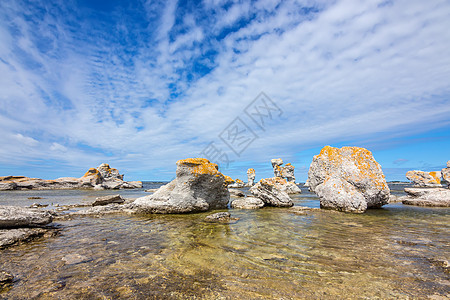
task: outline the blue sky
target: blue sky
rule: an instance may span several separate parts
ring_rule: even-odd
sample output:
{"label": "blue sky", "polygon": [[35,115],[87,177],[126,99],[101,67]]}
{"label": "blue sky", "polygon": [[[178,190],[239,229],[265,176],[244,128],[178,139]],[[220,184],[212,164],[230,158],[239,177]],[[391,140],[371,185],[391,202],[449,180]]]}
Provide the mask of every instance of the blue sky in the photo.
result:
{"label": "blue sky", "polygon": [[[221,163],[222,172],[233,177],[246,178],[246,168],[255,167],[257,179],[272,176],[270,159],[279,157],[295,165],[298,181],[305,181],[312,158],[324,145],[368,147],[382,166],[388,180],[405,180],[404,174],[410,169],[440,170],[450,158],[450,6],[448,0],[368,1],[196,1],[39,1],[1,0],[0,8],[0,175],[21,175],[51,179],[64,176],[79,177],[90,167],[106,162],[122,171],[128,180],[169,180],[174,177],[176,159],[199,156],[211,144],[232,163]],[[245,112],[262,91],[279,110],[261,110],[265,117],[262,128]],[[250,143],[241,140],[239,151],[233,152],[226,142],[235,123],[245,124]]]}

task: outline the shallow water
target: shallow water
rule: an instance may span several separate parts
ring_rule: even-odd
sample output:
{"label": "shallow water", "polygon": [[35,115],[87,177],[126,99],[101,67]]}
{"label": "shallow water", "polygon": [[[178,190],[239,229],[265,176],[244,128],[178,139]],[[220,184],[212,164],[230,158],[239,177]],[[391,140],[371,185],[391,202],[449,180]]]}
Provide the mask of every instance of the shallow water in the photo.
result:
{"label": "shallow water", "polygon": [[[370,210],[364,214],[348,214],[330,211],[312,211],[304,215],[297,215],[284,208],[266,208],[254,211],[230,210],[233,216],[241,219],[233,224],[213,224],[202,221],[207,214],[130,216],[126,215],[104,216],[100,218],[82,217],[69,221],[56,221],[64,230],[57,236],[2,250],[0,258],[0,269],[13,273],[16,282],[0,293],[0,298],[11,299],[35,298],[40,299],[180,299],[193,298],[216,299],[338,299],[411,299],[450,295],[450,277],[442,262],[449,260],[450,246],[450,208],[425,208],[392,204],[377,210]],[[64,204],[74,204],[82,198],[86,201],[105,192],[61,191],[30,191],[30,195],[46,192],[47,199],[29,200],[33,202],[53,201],[60,194],[65,196]],[[302,187],[303,194],[294,197],[295,205],[319,207],[318,199]],[[4,205],[6,197],[11,204],[22,205],[28,196],[9,192],[0,194],[0,204]],[[147,194],[141,190],[119,191],[129,198]],[[404,186],[391,186],[395,194],[401,194]]]}

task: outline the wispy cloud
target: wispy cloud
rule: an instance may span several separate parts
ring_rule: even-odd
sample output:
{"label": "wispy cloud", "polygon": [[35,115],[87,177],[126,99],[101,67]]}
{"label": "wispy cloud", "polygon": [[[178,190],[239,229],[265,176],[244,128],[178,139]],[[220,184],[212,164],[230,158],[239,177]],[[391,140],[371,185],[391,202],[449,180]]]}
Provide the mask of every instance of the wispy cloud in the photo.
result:
{"label": "wispy cloud", "polygon": [[260,164],[274,156],[294,157],[300,150],[347,141],[369,141],[416,134],[449,126],[450,64],[450,6],[447,1],[362,1],[357,5],[352,1],[295,1],[245,1],[230,3],[223,1],[206,1],[199,3],[139,1],[102,11],[68,2],[53,3],[43,2],[2,1],[0,5],[0,104],[0,142],[9,146],[0,148],[0,161],[7,166],[13,152],[16,165],[47,157],[50,161],[82,169],[106,160],[131,173],[146,174],[153,179],[172,170],[176,159],[196,155],[228,125],[260,91],[265,91],[284,111],[283,117],[271,125],[241,157],[235,157],[241,165]]}

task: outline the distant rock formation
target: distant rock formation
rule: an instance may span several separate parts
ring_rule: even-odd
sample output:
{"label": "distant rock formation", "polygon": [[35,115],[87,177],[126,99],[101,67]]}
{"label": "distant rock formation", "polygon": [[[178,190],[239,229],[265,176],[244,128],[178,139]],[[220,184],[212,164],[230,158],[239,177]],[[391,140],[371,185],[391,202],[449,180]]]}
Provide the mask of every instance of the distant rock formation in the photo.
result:
{"label": "distant rock formation", "polygon": [[406,178],[411,181],[414,185],[416,187],[441,187],[441,175],[442,175],[440,171],[427,172],[414,170],[415,171],[408,171],[406,174]]}
{"label": "distant rock formation", "polygon": [[254,181],[256,176],[255,171],[253,168],[249,168],[247,171],[247,178],[248,176],[247,186],[251,187],[252,186],[254,185]]}
{"label": "distant rock formation", "polygon": [[245,187],[245,183],[241,180],[239,179],[235,179],[235,182],[228,185],[229,188],[241,188]]}
{"label": "distant rock formation", "polygon": [[256,197],[262,200],[267,206],[284,207],[288,207],[293,206],[293,202],[287,193],[283,189],[284,184],[280,184],[280,181],[283,181],[283,179],[275,177],[276,178],[271,178],[261,179],[257,184],[250,188],[250,192]]}
{"label": "distant rock formation", "polygon": [[218,171],[218,166],[204,158],[190,158],[177,161],[176,179],[158,189],[154,194],[136,199],[132,204],[133,208],[139,212],[148,213],[160,213],[164,214],[171,213],[184,213],[199,212],[214,209],[222,209],[227,207],[230,197],[225,181],[225,176]]}
{"label": "distant rock formation", "polygon": [[407,196],[399,197],[403,204],[410,205],[422,206],[439,207],[450,207],[450,190],[443,188],[405,188],[405,192],[407,193]]}
{"label": "distant rock formation", "polygon": [[289,182],[294,182],[295,184],[295,177],[294,172],[295,168],[291,163],[287,163],[287,164],[283,166],[283,160],[280,158],[276,159],[272,159],[271,162],[273,168],[274,176],[274,177],[278,177],[286,179]]}
{"label": "distant rock formation", "polygon": [[442,169],[442,172],[441,170],[443,180],[446,182],[448,188],[450,189],[450,160],[448,161],[447,162],[447,167]]}
{"label": "distant rock formation", "polygon": [[47,180],[36,178],[30,178],[22,176],[8,176],[0,177],[0,190],[14,190],[35,189],[40,190],[63,189],[88,189],[92,188],[97,189],[123,189],[142,188],[142,181],[133,181],[129,182],[123,181],[123,175],[121,175],[117,169],[112,168],[107,164],[102,164],[97,168],[90,168],[81,178],[65,177],[52,180]]}
{"label": "distant rock formation", "polygon": [[332,209],[347,212],[363,213],[368,208],[378,208],[388,203],[390,192],[380,165],[375,160],[371,152],[363,148],[355,147],[342,147],[341,149],[328,146],[324,146],[319,155],[314,156],[308,174],[308,183],[310,190],[316,193],[320,198],[320,202],[321,208]]}

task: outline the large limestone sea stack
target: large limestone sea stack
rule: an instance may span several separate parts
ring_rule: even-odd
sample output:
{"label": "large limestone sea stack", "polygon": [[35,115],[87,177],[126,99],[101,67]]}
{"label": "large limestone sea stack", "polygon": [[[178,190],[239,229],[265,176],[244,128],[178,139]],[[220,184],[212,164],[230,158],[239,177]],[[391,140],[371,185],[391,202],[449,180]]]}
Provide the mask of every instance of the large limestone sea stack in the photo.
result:
{"label": "large limestone sea stack", "polygon": [[225,181],[225,176],[218,171],[218,166],[206,159],[202,158],[190,158],[177,161],[176,179],[158,189],[154,194],[136,199],[133,203],[134,208],[141,212],[148,213],[184,213],[199,212],[214,209],[222,209],[227,207],[230,197]]}
{"label": "large limestone sea stack", "polygon": [[332,209],[347,212],[361,213],[366,211],[367,208],[378,208],[388,203],[390,191],[380,165],[375,160],[371,152],[363,148],[355,147],[342,147],[341,149],[328,146],[324,146],[319,155],[314,156],[308,174],[308,183],[310,190],[316,193],[320,198],[320,202],[321,208]]}

